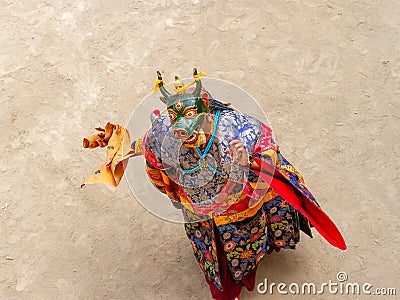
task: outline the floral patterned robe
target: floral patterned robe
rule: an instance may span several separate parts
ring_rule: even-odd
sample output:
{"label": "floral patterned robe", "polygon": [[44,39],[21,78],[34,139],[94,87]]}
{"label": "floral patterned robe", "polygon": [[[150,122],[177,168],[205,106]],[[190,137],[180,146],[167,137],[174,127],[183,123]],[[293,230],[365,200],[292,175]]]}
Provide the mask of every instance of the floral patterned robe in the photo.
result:
{"label": "floral patterned robe", "polygon": [[[233,110],[222,110],[218,122],[214,141],[209,151],[209,162],[217,172],[205,169],[202,174],[183,174],[175,167],[177,160],[182,169],[190,169],[197,166],[200,160],[193,148],[182,146],[175,139],[171,138],[169,118],[165,116],[158,117],[143,138],[142,150],[146,160],[146,171],[154,186],[169,197],[175,206],[181,209],[186,221],[184,225],[188,237],[192,245],[196,259],[205,275],[218,289],[222,290],[220,272],[217,252],[222,250],[233,279],[238,282],[252,270],[269,250],[279,248],[294,249],[300,238],[299,231],[303,231],[311,237],[310,224],[307,219],[290,205],[271,188],[269,184],[259,178],[251,169],[255,157],[272,166],[306,197],[316,204],[315,199],[305,186],[303,178],[296,170],[281,154],[278,146],[273,142],[271,129],[256,119]],[[249,153],[249,162],[250,170],[243,180],[235,183],[239,188],[229,189],[226,203],[216,205],[218,193],[225,192],[224,188],[231,179],[233,170],[231,158],[226,151],[229,146],[228,137],[240,138]],[[217,244],[223,246],[217,249]]]}

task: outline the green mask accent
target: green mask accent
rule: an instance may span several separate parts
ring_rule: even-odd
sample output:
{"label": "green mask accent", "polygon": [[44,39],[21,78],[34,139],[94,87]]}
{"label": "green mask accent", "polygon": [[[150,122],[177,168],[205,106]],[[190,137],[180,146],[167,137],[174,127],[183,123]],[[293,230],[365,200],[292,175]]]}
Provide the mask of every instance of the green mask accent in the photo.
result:
{"label": "green mask accent", "polygon": [[[181,92],[177,92],[177,94],[171,95],[166,89],[163,84],[161,73],[157,72],[158,79],[156,83],[162,95],[161,100],[166,104],[170,118],[174,137],[180,139],[186,139],[192,136],[195,129],[203,123],[205,117],[205,113],[209,110],[208,96],[203,100],[201,95],[202,85],[196,68],[194,68],[193,73],[196,85],[194,91],[191,93]],[[175,78],[179,80],[179,77]]]}
{"label": "green mask accent", "polygon": [[202,124],[204,120],[206,112],[208,111],[208,108],[200,97],[195,97],[191,94],[185,94],[180,94],[174,95],[168,98],[170,105],[167,107],[171,122],[174,137],[180,139],[185,139],[191,136],[196,128]]}

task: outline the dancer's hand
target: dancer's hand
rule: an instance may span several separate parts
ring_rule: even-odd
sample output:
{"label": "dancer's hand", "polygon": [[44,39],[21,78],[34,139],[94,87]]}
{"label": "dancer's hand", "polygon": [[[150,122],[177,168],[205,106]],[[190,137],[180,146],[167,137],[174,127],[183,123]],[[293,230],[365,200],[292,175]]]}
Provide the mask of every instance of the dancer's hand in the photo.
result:
{"label": "dancer's hand", "polygon": [[236,139],[229,138],[229,145],[228,154],[229,154],[234,157],[233,158],[234,162],[236,162],[243,166],[248,166],[248,154],[246,149],[240,140]]}

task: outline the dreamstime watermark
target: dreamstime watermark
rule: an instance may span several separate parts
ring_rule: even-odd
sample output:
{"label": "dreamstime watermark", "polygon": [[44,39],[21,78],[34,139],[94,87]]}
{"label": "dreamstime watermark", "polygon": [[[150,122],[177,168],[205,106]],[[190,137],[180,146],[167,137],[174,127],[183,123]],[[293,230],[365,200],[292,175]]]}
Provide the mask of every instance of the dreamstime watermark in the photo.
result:
{"label": "dreamstime watermark", "polygon": [[336,281],[331,280],[318,284],[307,282],[301,284],[295,283],[291,283],[287,284],[282,282],[278,283],[273,282],[269,283],[267,278],[262,282],[257,285],[257,292],[261,294],[272,294],[277,293],[283,295],[291,294],[292,295],[319,295],[323,294],[342,295],[381,295],[392,296],[396,295],[396,288],[374,288],[372,283],[362,283],[348,282],[348,277],[346,273],[341,271],[337,273]]}

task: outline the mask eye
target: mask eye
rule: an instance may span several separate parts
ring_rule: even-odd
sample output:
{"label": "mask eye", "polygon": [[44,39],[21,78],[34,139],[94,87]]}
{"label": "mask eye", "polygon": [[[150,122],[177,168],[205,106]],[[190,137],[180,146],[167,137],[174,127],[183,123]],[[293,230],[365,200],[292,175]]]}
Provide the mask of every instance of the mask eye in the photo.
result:
{"label": "mask eye", "polygon": [[197,114],[197,110],[195,109],[191,109],[187,110],[184,114],[184,117],[187,118],[194,118]]}
{"label": "mask eye", "polygon": [[174,105],[175,109],[178,111],[180,111],[182,109],[183,105],[181,101],[177,101]]}
{"label": "mask eye", "polygon": [[177,118],[177,114],[171,110],[168,110],[168,114],[171,122],[172,121],[173,121]]}

